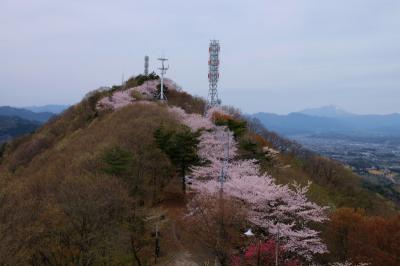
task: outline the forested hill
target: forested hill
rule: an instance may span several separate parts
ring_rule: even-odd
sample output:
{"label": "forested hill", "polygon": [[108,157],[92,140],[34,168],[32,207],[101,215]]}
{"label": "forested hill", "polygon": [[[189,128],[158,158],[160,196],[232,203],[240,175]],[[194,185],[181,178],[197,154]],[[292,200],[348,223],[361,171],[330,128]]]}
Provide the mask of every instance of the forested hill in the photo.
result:
{"label": "forested hill", "polygon": [[8,106],[0,106],[0,145],[4,142],[16,137],[23,135],[28,134],[34,131],[42,124],[49,120],[55,114],[47,112],[36,113],[22,108],[16,108]]}
{"label": "forested hill", "polygon": [[40,125],[40,123],[36,121],[32,121],[13,116],[4,116],[0,115],[0,144],[1,144],[6,141],[15,137],[30,133],[36,130]]}
{"label": "forested hill", "polygon": [[42,123],[47,122],[50,118],[54,116],[56,114],[49,112],[35,112],[22,108],[18,108],[7,106],[0,106],[0,115],[5,116],[14,117],[18,117],[27,120],[32,121],[36,121]]}
{"label": "forested hill", "polygon": [[[336,262],[348,265],[366,262],[372,265],[399,265],[399,241],[400,223],[396,206],[391,202],[362,187],[359,177],[338,163],[303,151],[299,146],[267,130],[255,121],[248,121],[233,107],[211,108],[204,117],[205,101],[184,92],[171,80],[165,81],[168,101],[159,103],[155,98],[159,92],[159,81],[157,75],[131,77],[124,85],[90,92],[83,100],[40,128],[34,133],[7,143],[0,153],[0,265],[151,265],[155,261],[166,264],[213,262],[215,258],[223,265],[256,265],[257,247],[250,244],[259,238],[261,258],[264,266],[275,261],[276,236],[279,231],[279,265],[328,265]],[[225,179],[223,198],[217,197],[222,167]],[[243,233],[252,227],[253,239],[247,239]]]}

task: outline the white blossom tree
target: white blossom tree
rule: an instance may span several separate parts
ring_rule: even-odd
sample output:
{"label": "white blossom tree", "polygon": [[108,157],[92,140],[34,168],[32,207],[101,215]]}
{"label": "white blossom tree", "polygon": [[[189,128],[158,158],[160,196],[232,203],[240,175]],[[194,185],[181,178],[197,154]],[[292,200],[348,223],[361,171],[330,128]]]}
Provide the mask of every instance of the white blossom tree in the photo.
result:
{"label": "white blossom tree", "polygon": [[[271,235],[278,236],[287,250],[302,256],[308,260],[312,259],[313,254],[321,254],[327,252],[327,248],[322,242],[319,236],[319,232],[310,228],[309,224],[313,222],[319,223],[327,219],[325,212],[325,208],[318,205],[307,200],[305,195],[308,191],[308,187],[295,186],[294,190],[285,185],[276,185],[273,178],[267,175],[242,175],[257,169],[249,169],[233,164],[230,165],[236,168],[228,170],[228,177],[224,185],[224,193],[228,196],[242,201],[249,207],[249,220],[255,225],[264,229]],[[217,179],[212,179],[205,181],[196,178],[192,183],[192,188],[203,193],[213,194],[217,193],[219,186]]]}
{"label": "white blossom tree", "polygon": [[169,111],[175,115],[183,124],[189,127],[192,131],[196,131],[202,129],[208,130],[214,127],[213,123],[208,119],[204,117],[199,114],[187,114],[182,108],[174,106],[170,107],[169,106]]}
{"label": "white blossom tree", "polygon": [[[218,179],[224,164],[226,164],[224,190],[225,195],[244,202],[249,210],[249,220],[255,225],[262,228],[271,235],[278,236],[287,250],[302,256],[306,259],[311,260],[313,254],[327,253],[327,249],[319,237],[319,232],[308,227],[312,223],[319,223],[326,220],[325,207],[321,207],[307,199],[307,194],[310,184],[304,186],[294,183],[291,188],[286,185],[278,185],[272,177],[261,173],[257,160],[243,160],[235,159],[237,155],[237,145],[232,133],[224,127],[215,127],[211,130],[202,133],[198,154],[205,161],[205,165],[193,167],[192,172],[193,178],[191,188],[203,194],[216,194],[220,187]],[[229,146],[229,154],[226,153]]]}
{"label": "white blossom tree", "polygon": [[319,232],[310,228],[310,224],[324,222],[327,218],[324,208],[308,200],[306,195],[311,184],[304,186],[294,183],[291,188],[287,185],[278,185],[272,177],[261,173],[257,160],[243,160],[237,159],[237,145],[232,132],[223,126],[215,126],[212,122],[215,112],[224,115],[230,115],[219,107],[213,108],[208,111],[205,117],[198,115],[188,114],[181,108],[173,107],[169,110],[194,131],[202,129],[199,146],[198,154],[202,161],[202,165],[191,168],[192,178],[190,188],[204,195],[215,195],[220,189],[219,179],[222,168],[225,167],[224,175],[226,180],[224,184],[224,194],[243,203],[249,211],[249,221],[258,227],[263,228],[270,236],[279,237],[285,249],[310,260],[314,254],[326,253],[327,249],[319,237]]}

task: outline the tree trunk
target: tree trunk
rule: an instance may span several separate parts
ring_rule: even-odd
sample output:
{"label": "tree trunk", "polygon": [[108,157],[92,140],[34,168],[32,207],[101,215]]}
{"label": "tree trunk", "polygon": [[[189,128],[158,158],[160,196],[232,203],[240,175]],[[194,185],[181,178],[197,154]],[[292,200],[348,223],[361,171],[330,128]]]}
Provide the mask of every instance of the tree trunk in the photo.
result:
{"label": "tree trunk", "polygon": [[137,251],[135,245],[134,238],[131,234],[131,246],[133,255],[136,262],[137,266],[141,266],[142,265],[139,257],[137,253]]}
{"label": "tree trunk", "polygon": [[182,181],[182,190],[184,194],[186,191],[186,187],[185,172],[185,166],[182,165],[181,169]]}

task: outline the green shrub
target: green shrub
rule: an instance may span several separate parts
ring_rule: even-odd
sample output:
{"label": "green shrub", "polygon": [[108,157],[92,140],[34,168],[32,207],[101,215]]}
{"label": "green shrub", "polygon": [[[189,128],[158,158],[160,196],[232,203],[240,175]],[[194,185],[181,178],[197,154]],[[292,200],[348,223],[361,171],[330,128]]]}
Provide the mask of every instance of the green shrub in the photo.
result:
{"label": "green shrub", "polygon": [[130,152],[125,150],[118,147],[114,147],[106,152],[104,156],[103,160],[105,164],[103,170],[108,174],[119,176],[126,176],[130,174],[131,174],[133,167],[133,156]]}
{"label": "green shrub", "polygon": [[147,75],[139,75],[134,78],[133,78],[129,80],[128,81],[128,82],[132,82],[132,80],[135,80],[137,84],[138,85],[136,86],[141,85],[146,81],[151,80],[155,80],[159,79],[159,76],[153,72],[151,73],[150,74],[146,76]]}
{"label": "green shrub", "polygon": [[239,144],[239,149],[241,157],[245,159],[252,159],[265,160],[265,153],[264,153],[259,145],[248,137],[244,137],[240,139]]}
{"label": "green shrub", "polygon": [[184,127],[179,131],[171,131],[165,130],[162,126],[155,131],[154,136],[156,142],[158,146],[164,153],[168,155],[173,164],[179,169],[180,175],[182,178],[182,188],[185,192],[185,182],[184,178],[186,173],[191,166],[199,162],[199,158],[197,154],[200,133],[198,132],[193,133],[188,127]]}
{"label": "green shrub", "polygon": [[235,138],[241,137],[246,131],[247,129],[247,125],[246,121],[236,120],[238,119],[227,118],[229,119],[216,119],[215,124],[219,126],[227,126],[234,134]]}
{"label": "green shrub", "polygon": [[203,114],[205,109],[205,105],[206,101],[202,98],[193,96],[185,92],[181,91],[173,90],[172,89],[168,91],[168,104],[180,107],[186,111],[188,113],[192,113]]}
{"label": "green shrub", "polygon": [[138,91],[135,90],[131,92],[131,96],[135,99],[137,100],[141,100],[143,99],[143,95]]}

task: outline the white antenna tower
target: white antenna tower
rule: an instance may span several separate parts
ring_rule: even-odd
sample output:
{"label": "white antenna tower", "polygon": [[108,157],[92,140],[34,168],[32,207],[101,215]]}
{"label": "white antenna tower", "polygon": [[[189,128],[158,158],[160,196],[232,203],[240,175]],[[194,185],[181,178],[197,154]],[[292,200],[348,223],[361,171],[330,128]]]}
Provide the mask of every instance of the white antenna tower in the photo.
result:
{"label": "white antenna tower", "polygon": [[123,72],[122,76],[122,80],[121,85],[122,89],[125,89],[126,85],[124,74]]}
{"label": "white antenna tower", "polygon": [[144,74],[146,77],[149,73],[149,56],[146,55],[144,59],[145,59],[144,70]]}
{"label": "white antenna tower", "polygon": [[208,77],[209,81],[209,90],[207,102],[207,109],[216,106],[220,104],[220,101],[218,97],[218,93],[217,88],[219,76],[219,54],[220,48],[219,41],[217,40],[212,40],[210,41],[209,50],[209,63],[208,61],[209,69]]}
{"label": "white antenna tower", "polygon": [[160,61],[161,61],[161,68],[157,68],[160,70],[161,79],[160,88],[160,94],[159,99],[162,100],[166,100],[166,98],[164,94],[164,75],[169,68],[169,66],[165,67],[165,61],[169,60],[163,57],[161,57],[157,59]]}

